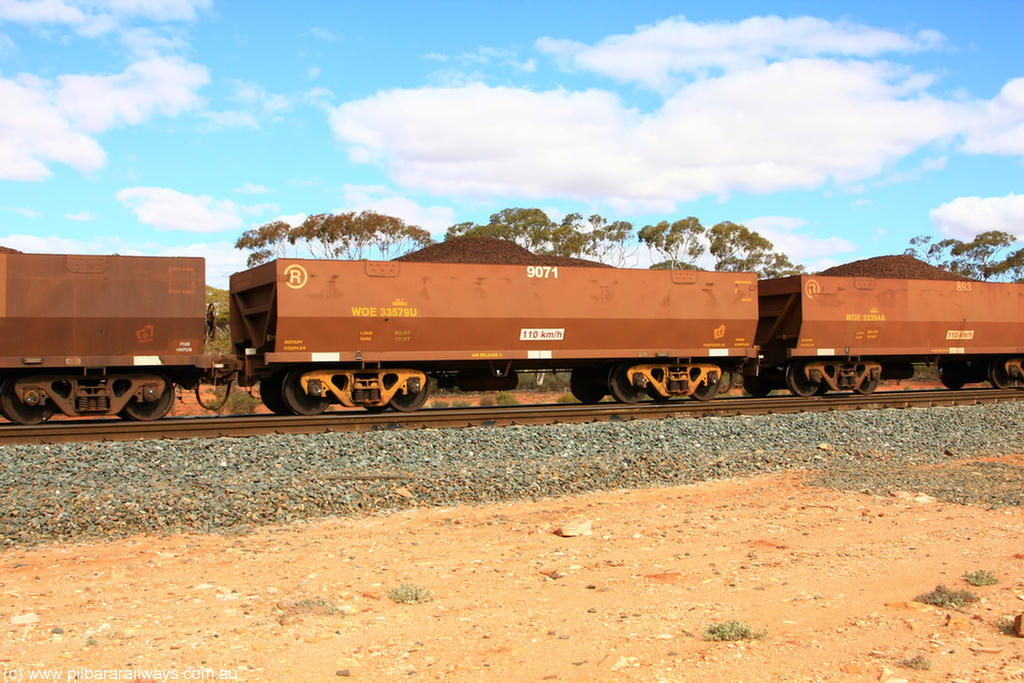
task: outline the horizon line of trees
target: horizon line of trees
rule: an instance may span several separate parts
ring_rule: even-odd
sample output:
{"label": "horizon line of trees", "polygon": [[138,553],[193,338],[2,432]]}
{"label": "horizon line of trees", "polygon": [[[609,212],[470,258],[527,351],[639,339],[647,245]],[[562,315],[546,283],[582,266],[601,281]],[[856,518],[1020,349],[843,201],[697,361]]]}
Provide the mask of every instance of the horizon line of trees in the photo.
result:
{"label": "horizon line of trees", "polygon": [[[627,221],[609,221],[596,213],[585,219],[581,213],[570,213],[559,222],[553,221],[539,208],[508,208],[491,215],[488,224],[465,222],[450,226],[444,240],[466,237],[489,237],[513,242],[534,253],[593,260],[619,267],[632,263],[640,247],[645,246],[661,259],[649,267],[656,269],[700,269],[699,260],[712,261],[711,270],[735,272],[756,272],[761,278],[781,277],[805,272],[803,265],[795,265],[765,237],[741,224],[725,221],[707,228],[694,217],[648,225],[635,232],[633,224]],[[308,216],[298,227],[280,221],[274,221],[244,232],[235,243],[235,247],[249,252],[248,263],[250,267],[287,255],[289,250],[305,249],[316,258],[362,259],[371,254],[385,260],[434,243],[427,231],[396,218],[370,211]]]}
{"label": "horizon line of trees", "polygon": [[[650,269],[701,269],[703,263],[711,270],[730,272],[753,272],[762,278],[774,278],[806,273],[805,266],[793,263],[787,255],[776,249],[770,240],[743,225],[726,220],[706,228],[695,216],[670,222],[666,220],[635,230],[631,221],[610,221],[599,215],[567,214],[559,223],[552,220],[540,208],[507,208],[491,215],[488,224],[465,222],[448,227],[443,240],[465,237],[486,237],[510,241],[536,254],[585,259],[620,267],[635,264],[638,250],[646,246],[656,259]],[[316,258],[359,259],[373,257],[387,260],[434,243],[428,231],[395,217],[371,211],[312,214],[296,227],[282,221],[273,221],[242,233],[234,247],[249,252],[247,264],[251,267],[302,249]],[[920,235],[911,239],[905,254],[971,279],[1024,282],[1024,247],[1015,248],[1021,241],[1010,233],[992,230],[980,233],[969,241]]]}

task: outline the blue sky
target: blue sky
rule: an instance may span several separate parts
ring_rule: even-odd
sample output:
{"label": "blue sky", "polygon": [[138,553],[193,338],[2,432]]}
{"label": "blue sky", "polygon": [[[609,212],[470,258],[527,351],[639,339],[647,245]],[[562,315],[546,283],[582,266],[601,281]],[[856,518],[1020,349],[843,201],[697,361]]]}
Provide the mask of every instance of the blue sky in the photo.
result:
{"label": "blue sky", "polygon": [[1024,2],[634,2],[390,2],[217,2],[213,0],[0,0],[0,244],[26,251],[204,255],[211,283],[221,286],[246,260],[232,245],[244,230],[278,218],[296,222],[307,214],[367,208],[401,217],[440,236],[454,222],[482,221],[506,206],[538,206],[557,220],[573,211],[644,224],[696,215],[707,227],[723,220],[746,223],[811,270],[868,256],[901,252],[915,234],[968,238],[988,228],[1024,235]]}

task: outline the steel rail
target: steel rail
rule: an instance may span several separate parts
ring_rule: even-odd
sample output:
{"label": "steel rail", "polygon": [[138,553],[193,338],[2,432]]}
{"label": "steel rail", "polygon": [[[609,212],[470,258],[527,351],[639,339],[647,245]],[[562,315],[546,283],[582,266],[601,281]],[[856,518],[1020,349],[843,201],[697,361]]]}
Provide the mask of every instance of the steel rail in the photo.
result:
{"label": "steel rail", "polygon": [[521,405],[469,408],[439,408],[423,409],[412,413],[347,411],[330,412],[315,416],[238,415],[165,418],[152,422],[128,422],[120,420],[61,420],[34,426],[0,425],[0,447],[12,444],[195,438],[200,437],[240,437],[273,434],[319,433],[397,429],[448,428],[476,426],[546,424],[688,417],[792,413],[816,411],[947,406],[1024,400],[1024,391],[987,389],[967,390],[884,391],[866,395],[840,393],[815,397],[778,396],[762,398],[722,397],[706,402],[687,400],[656,402],[645,401],[637,404],[603,403],[595,405],[571,404]]}

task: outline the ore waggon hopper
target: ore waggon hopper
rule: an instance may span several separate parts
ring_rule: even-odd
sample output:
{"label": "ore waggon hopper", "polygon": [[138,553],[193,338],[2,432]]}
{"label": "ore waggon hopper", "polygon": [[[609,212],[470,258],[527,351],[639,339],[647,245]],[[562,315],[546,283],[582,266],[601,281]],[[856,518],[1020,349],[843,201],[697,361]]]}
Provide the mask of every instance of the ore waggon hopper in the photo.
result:
{"label": "ore waggon hopper", "polygon": [[191,386],[204,372],[211,371],[214,360],[204,354],[205,328],[205,261],[201,258],[0,253],[0,411],[11,421],[27,424],[42,422],[56,412],[71,416],[120,415],[129,419],[149,420],[165,416],[174,401],[173,383]]}
{"label": "ore waggon hopper", "polygon": [[813,275],[759,281],[760,317],[755,340],[763,356],[758,374],[745,377],[744,386],[753,395],[765,395],[773,389],[787,388],[794,394],[805,396],[842,388],[864,393],[873,392],[880,380],[911,378],[914,363],[936,363],[943,385],[956,389],[969,382],[987,381],[997,388],[1024,387],[1024,285],[959,280],[948,275],[945,279],[910,279]]}
{"label": "ore waggon hopper", "polygon": [[707,399],[716,394],[725,373],[736,370],[755,353],[752,347],[757,315],[757,280],[753,274],[539,265],[509,265],[280,259],[231,276],[231,326],[235,349],[245,360],[242,384],[259,383],[264,402],[277,413],[317,414],[333,403],[374,409],[414,410],[426,400],[431,378],[440,386],[479,390],[515,388],[519,370],[570,370],[571,392],[583,402],[597,402],[608,394],[627,404],[648,396],[663,400],[679,395]]}

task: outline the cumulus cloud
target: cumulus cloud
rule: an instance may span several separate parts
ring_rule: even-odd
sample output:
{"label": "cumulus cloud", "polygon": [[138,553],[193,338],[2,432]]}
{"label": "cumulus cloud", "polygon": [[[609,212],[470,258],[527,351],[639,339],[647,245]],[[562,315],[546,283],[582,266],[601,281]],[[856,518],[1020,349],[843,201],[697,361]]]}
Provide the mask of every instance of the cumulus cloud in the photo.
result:
{"label": "cumulus cloud", "polygon": [[0,77],[0,100],[5,104],[0,109],[0,180],[38,181],[51,175],[47,162],[66,163],[80,172],[90,172],[100,169],[106,162],[106,154],[95,140],[72,127],[71,123],[55,104],[51,93],[36,79],[22,78],[18,81]]}
{"label": "cumulus cloud", "polygon": [[100,132],[121,124],[135,125],[156,114],[172,116],[197,108],[203,101],[196,91],[210,81],[207,68],[175,57],[165,57],[144,60],[131,65],[120,74],[95,76],[91,75],[65,75],[59,77],[55,101],[58,108],[77,128],[89,132]]}
{"label": "cumulus cloud", "polygon": [[772,242],[776,250],[783,252],[795,263],[817,262],[824,258],[831,258],[838,254],[854,252],[859,247],[849,240],[838,236],[819,237],[806,234],[802,229],[808,226],[803,218],[783,216],[761,216],[744,220],[743,224],[762,235]]}
{"label": "cumulus cloud", "polygon": [[209,9],[213,0],[4,0],[0,5],[0,21],[39,26],[54,26],[65,25],[86,36],[98,36],[117,30],[128,20],[138,18],[161,22],[184,21],[196,21],[199,10]]}
{"label": "cumulus cloud", "polygon": [[[700,24],[678,17],[588,45],[543,37],[534,47],[557,58],[563,66],[655,88],[657,99],[646,98],[643,110],[628,105],[611,89],[541,91],[465,81],[442,87],[394,89],[327,108],[332,131],[354,162],[381,165],[399,188],[460,197],[563,198],[602,203],[623,212],[671,213],[679,203],[701,197],[814,189],[832,182],[849,189],[887,173],[890,182],[905,182],[943,167],[947,150],[959,144],[968,153],[1024,154],[1024,79],[1013,80],[991,101],[932,94],[935,77],[894,62],[889,55],[942,48],[946,38],[934,30],[907,34],[850,22],[812,18],[753,17],[739,22]],[[913,171],[897,172],[899,161],[923,151],[929,158]]]}
{"label": "cumulus cloud", "polygon": [[64,215],[65,219],[80,222],[90,222],[96,220],[96,216],[91,212],[87,210],[83,210],[75,213],[68,213]]}
{"label": "cumulus cloud", "polygon": [[242,227],[244,223],[239,213],[240,208],[231,200],[220,200],[204,195],[191,195],[167,188],[151,187],[132,187],[119,191],[115,197],[125,205],[131,208],[140,222],[165,231],[215,232]]}
{"label": "cumulus cloud", "polygon": [[557,57],[564,66],[594,72],[627,82],[638,82],[657,89],[665,88],[674,76],[697,74],[715,69],[732,70],[763,66],[767,61],[820,56],[873,57],[886,53],[932,49],[944,43],[944,37],[936,31],[923,31],[912,37],[847,21],[834,22],[812,17],[783,18],[775,16],[749,18],[738,22],[694,23],[680,16],[664,20],[652,26],[641,27],[631,34],[609,36],[593,45],[545,37],[536,42],[537,50]]}
{"label": "cumulus cloud", "polygon": [[969,241],[982,232],[994,230],[1008,233],[1024,240],[1024,194],[1011,194],[1001,197],[959,197],[938,207],[930,212],[930,217],[935,228],[940,234],[965,241]]}
{"label": "cumulus cloud", "polygon": [[410,225],[416,225],[430,232],[435,238],[443,234],[455,221],[455,213],[453,209],[445,206],[424,206],[413,200],[396,193],[393,189],[381,186],[345,185],[343,191],[346,205],[352,208],[347,210],[371,210],[383,214],[400,218]]}
{"label": "cumulus cloud", "polygon": [[214,131],[227,128],[244,128],[252,130],[256,130],[260,128],[260,124],[254,115],[247,111],[242,111],[232,110],[219,112],[209,111],[202,112],[199,116],[205,122],[204,129],[208,131]]}
{"label": "cumulus cloud", "polygon": [[889,164],[935,141],[955,135],[967,114],[963,105],[930,97],[914,74],[886,64],[797,59],[696,81],[680,88],[649,114],[625,106],[614,94],[603,90],[534,92],[528,90],[472,84],[464,87],[393,90],[341,105],[330,112],[331,129],[355,161],[383,164],[401,186],[460,196],[557,196],[661,207],[707,195],[724,195],[736,191],[759,193],[818,187],[831,180],[844,183],[872,177]]}
{"label": "cumulus cloud", "polygon": [[234,192],[242,194],[266,194],[271,192],[271,190],[262,184],[257,184],[246,181],[240,186],[234,189]]}
{"label": "cumulus cloud", "polygon": [[964,150],[970,153],[985,153],[1007,155],[1024,155],[1024,78],[1016,78],[1007,83],[998,95],[990,101],[979,104],[965,134]]}
{"label": "cumulus cloud", "polygon": [[0,101],[5,103],[0,109],[0,179],[29,181],[42,179],[52,174],[47,165],[52,162],[66,164],[83,173],[95,171],[106,165],[106,153],[92,136],[119,125],[135,125],[159,114],[173,116],[196,107],[202,102],[196,91],[209,81],[206,68],[176,58],[161,58],[136,62],[118,75],[63,75],[54,82],[23,73],[14,79],[0,78]]}

